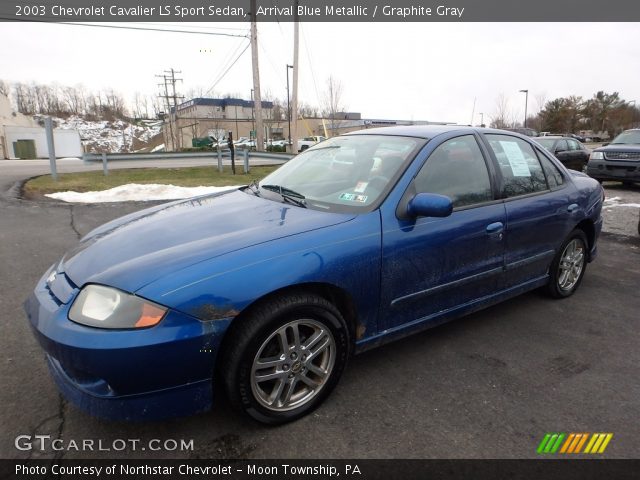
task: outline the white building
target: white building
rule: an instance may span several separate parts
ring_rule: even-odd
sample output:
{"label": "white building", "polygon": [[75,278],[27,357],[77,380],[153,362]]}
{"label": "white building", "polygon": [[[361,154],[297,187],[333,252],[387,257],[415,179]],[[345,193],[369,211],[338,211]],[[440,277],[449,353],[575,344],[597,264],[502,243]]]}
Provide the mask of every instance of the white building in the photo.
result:
{"label": "white building", "polygon": [[[45,129],[37,124],[32,118],[12,110],[9,100],[6,96],[0,95],[0,159],[21,158],[48,158],[49,154]],[[56,157],[80,157],[83,152],[80,136],[77,130],[69,129],[54,129],[54,145]]]}

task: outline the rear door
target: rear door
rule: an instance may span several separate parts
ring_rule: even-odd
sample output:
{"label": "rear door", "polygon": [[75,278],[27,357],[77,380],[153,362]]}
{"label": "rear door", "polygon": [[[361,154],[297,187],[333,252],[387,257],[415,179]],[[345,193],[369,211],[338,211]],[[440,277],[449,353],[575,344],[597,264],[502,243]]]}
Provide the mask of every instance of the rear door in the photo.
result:
{"label": "rear door", "polygon": [[[572,197],[575,193],[571,183],[566,181],[562,175],[542,153],[525,140],[514,136],[498,134],[485,134],[484,138],[500,169],[502,195],[505,199],[506,221],[505,287],[509,288],[532,282],[546,276],[548,269],[557,249],[568,233],[569,217],[576,214],[578,205],[572,202]],[[554,175],[549,186],[547,175]],[[540,159],[544,161],[547,168],[543,168]]]}

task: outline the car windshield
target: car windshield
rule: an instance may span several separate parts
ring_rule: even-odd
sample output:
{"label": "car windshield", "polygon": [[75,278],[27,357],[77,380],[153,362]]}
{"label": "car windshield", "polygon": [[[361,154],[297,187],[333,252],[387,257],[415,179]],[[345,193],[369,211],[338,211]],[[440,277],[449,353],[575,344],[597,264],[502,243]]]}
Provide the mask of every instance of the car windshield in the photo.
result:
{"label": "car windshield", "polygon": [[552,138],[536,138],[536,141],[548,150],[551,150],[556,140]]}
{"label": "car windshield", "polygon": [[422,139],[394,136],[372,135],[347,135],[326,140],[300,154],[266,177],[258,184],[260,195],[285,202],[289,192],[294,192],[298,200],[303,199],[306,208],[337,212],[365,212],[375,208],[393,186],[407,164],[427,140]]}
{"label": "car windshield", "polygon": [[626,131],[617,136],[610,144],[640,144],[640,130],[629,130],[631,131]]}

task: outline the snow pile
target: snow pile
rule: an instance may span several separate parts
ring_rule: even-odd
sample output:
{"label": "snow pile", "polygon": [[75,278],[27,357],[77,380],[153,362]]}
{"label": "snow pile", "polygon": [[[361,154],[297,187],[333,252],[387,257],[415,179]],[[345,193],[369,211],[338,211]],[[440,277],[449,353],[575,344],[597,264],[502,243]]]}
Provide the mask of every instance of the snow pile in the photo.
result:
{"label": "snow pile", "polygon": [[[134,124],[122,120],[108,121],[90,121],[78,116],[72,116],[67,118],[53,118],[56,128],[78,130],[83,144],[87,152],[109,152],[114,153],[144,150],[149,142],[162,133],[162,122],[158,120],[142,120]],[[41,115],[35,115],[36,120],[41,120]]]}
{"label": "snow pile", "polygon": [[110,189],[102,191],[85,192],[81,193],[72,191],[61,192],[50,194],[46,194],[45,196],[55,199],[73,203],[104,203],[128,201],[142,201],[183,199],[203,195],[237,189],[240,186],[211,187],[213,186],[181,187],[172,185],[158,184],[127,184]]}
{"label": "snow pile", "polygon": [[640,203],[620,203],[621,199],[620,197],[611,197],[613,198],[609,198],[605,199],[604,204],[604,208],[619,207],[625,207],[640,208]]}

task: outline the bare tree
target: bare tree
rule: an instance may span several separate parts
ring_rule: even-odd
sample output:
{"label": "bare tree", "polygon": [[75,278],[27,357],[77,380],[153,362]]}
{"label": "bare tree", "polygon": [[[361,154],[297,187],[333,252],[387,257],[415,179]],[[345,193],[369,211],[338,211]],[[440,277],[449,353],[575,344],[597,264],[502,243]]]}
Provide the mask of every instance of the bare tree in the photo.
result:
{"label": "bare tree", "polygon": [[333,135],[337,134],[336,129],[342,124],[338,114],[345,111],[346,109],[342,103],[342,96],[343,92],[342,83],[337,79],[330,75],[327,81],[327,90],[325,93],[325,99],[323,111],[323,116],[329,119],[330,134]]}
{"label": "bare tree", "polygon": [[496,100],[496,109],[494,115],[490,117],[491,121],[490,127],[494,128],[510,128],[514,123],[514,116],[509,104],[508,100],[504,94],[500,94]]}
{"label": "bare tree", "polygon": [[0,80],[0,94],[9,97],[11,88],[9,83],[3,80]]}

